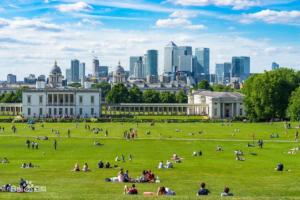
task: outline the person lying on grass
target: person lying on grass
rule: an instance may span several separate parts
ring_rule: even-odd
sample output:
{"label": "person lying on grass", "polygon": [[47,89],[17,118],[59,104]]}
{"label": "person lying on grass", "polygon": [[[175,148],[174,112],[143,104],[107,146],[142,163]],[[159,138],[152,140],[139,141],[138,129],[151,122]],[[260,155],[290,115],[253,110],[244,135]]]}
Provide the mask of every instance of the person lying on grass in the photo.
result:
{"label": "person lying on grass", "polygon": [[33,165],[30,161],[30,163],[26,164],[28,163],[23,163],[21,166],[21,168],[30,168],[39,167],[37,165]]}
{"label": "person lying on grass", "polygon": [[173,154],[172,158],[170,158],[176,162],[176,163],[180,163],[183,158],[180,158],[177,154]]}
{"label": "person lying on grass", "polygon": [[162,186],[163,187],[159,187],[156,193],[154,192],[144,192],[143,195],[146,196],[155,196],[153,195],[162,196],[173,196],[177,194],[169,188]]}

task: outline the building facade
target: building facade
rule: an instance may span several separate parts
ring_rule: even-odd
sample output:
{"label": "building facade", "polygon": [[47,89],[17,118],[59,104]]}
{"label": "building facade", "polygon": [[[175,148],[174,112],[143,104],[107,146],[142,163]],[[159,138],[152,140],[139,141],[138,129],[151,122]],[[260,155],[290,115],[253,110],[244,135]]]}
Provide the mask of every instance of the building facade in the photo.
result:
{"label": "building facade", "polygon": [[16,75],[12,74],[8,74],[7,77],[7,83],[10,84],[15,84],[17,82],[17,78]]}
{"label": "building facade", "polygon": [[231,119],[237,117],[244,117],[245,115],[244,105],[243,101],[244,97],[242,94],[233,92],[222,92],[202,91],[195,91],[188,95],[188,104],[204,104],[208,105],[207,110],[196,110],[192,111],[197,113],[189,113],[189,115],[198,115],[196,114],[203,115],[205,111],[206,112],[210,119],[224,119],[229,118]]}
{"label": "building facade", "polygon": [[33,117],[84,117],[99,117],[101,112],[101,93],[99,90],[85,89],[68,89],[48,88],[43,89],[30,89],[23,91],[22,98],[22,109],[24,117],[28,118]]}
{"label": "building facade", "polygon": [[157,76],[158,74],[158,51],[156,50],[148,50],[147,52],[147,56],[145,68],[145,77],[150,76]]}
{"label": "building facade", "polygon": [[250,57],[240,56],[242,57],[232,57],[232,68],[231,75],[232,81],[236,81],[241,82],[245,81],[250,75]]}

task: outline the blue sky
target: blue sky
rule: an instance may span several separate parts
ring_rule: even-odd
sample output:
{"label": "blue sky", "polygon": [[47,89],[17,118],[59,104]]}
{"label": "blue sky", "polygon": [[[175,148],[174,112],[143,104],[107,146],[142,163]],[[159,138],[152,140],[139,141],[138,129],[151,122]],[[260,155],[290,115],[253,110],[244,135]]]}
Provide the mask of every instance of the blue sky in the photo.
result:
{"label": "blue sky", "polygon": [[161,73],[163,68],[163,47],[171,40],[180,45],[188,45],[195,47],[209,47],[211,51],[211,59],[210,66],[213,73],[215,64],[230,61],[232,56],[251,56],[251,72],[261,72],[269,69],[272,61],[277,61],[280,65],[300,69],[300,0],[151,0],[39,0],[0,0],[0,79],[4,79],[7,73],[17,74],[19,79],[31,73],[47,75],[56,59],[63,70],[69,67],[71,59],[77,58],[86,63],[88,72],[92,71],[91,61],[94,56],[99,57],[101,65],[108,65],[112,70],[120,60],[124,68],[128,68],[129,55],[143,55],[147,49],[159,49],[159,68]]}

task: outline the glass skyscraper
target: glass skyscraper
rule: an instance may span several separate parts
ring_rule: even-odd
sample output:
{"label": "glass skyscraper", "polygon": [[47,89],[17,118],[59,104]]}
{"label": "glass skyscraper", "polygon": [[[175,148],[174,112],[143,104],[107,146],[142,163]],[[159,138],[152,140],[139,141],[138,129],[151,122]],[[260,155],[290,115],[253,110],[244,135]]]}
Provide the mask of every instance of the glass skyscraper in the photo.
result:
{"label": "glass skyscraper", "polygon": [[79,74],[79,60],[75,59],[73,60],[71,60],[71,82],[78,82],[80,81]]}
{"label": "glass skyscraper", "polygon": [[158,74],[158,51],[156,50],[148,50],[147,53],[147,58],[145,62],[146,66],[145,64],[145,76],[151,75],[149,76],[153,75],[157,76]]}
{"label": "glass skyscraper", "polygon": [[250,75],[250,57],[240,56],[242,57],[232,57],[232,65],[231,76],[233,79],[241,82],[246,80]]}
{"label": "glass skyscraper", "polygon": [[195,51],[195,55],[197,59],[196,74],[204,74],[205,76],[209,76],[210,72],[210,49],[208,48],[196,48]]}

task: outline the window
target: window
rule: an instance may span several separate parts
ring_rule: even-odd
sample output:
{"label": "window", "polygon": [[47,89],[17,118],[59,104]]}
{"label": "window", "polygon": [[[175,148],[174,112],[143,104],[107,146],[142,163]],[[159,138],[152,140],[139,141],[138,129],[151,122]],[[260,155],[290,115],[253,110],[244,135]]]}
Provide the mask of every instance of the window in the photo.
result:
{"label": "window", "polygon": [[31,116],[31,108],[28,108],[27,112],[29,116],[30,114]]}
{"label": "window", "polygon": [[41,108],[39,108],[39,114],[40,116],[43,115],[43,109]]}
{"label": "window", "polygon": [[214,116],[217,116],[217,108],[215,108],[214,111]]}
{"label": "window", "polygon": [[57,115],[57,110],[58,109],[54,108],[54,115]]}
{"label": "window", "polygon": [[70,115],[74,115],[73,112],[73,108],[70,108]]}
{"label": "window", "polygon": [[91,108],[91,115],[94,115],[94,108]]}
{"label": "window", "polygon": [[68,108],[65,108],[65,115],[68,115]]}
{"label": "window", "polygon": [[31,104],[31,96],[29,94],[27,97],[27,103],[30,104]]}
{"label": "window", "polygon": [[50,107],[48,110],[48,114],[51,115],[52,115],[52,109]]}
{"label": "window", "polygon": [[82,104],[83,102],[83,97],[81,96],[79,96],[79,103]]}
{"label": "window", "polygon": [[240,108],[240,115],[243,115],[243,110],[244,109]]}
{"label": "window", "polygon": [[82,108],[79,108],[79,115],[82,115],[83,113],[83,112]]}
{"label": "window", "polygon": [[91,104],[94,104],[94,96],[91,96]]}
{"label": "window", "polygon": [[61,108],[59,108],[59,115],[62,115],[63,113],[63,109]]}
{"label": "window", "polygon": [[48,103],[51,104],[52,104],[52,94],[48,94]]}
{"label": "window", "polygon": [[39,104],[42,104],[43,102],[43,96],[41,94],[39,97]]}
{"label": "window", "polygon": [[70,103],[73,104],[74,102],[74,97],[72,93],[70,96]]}

